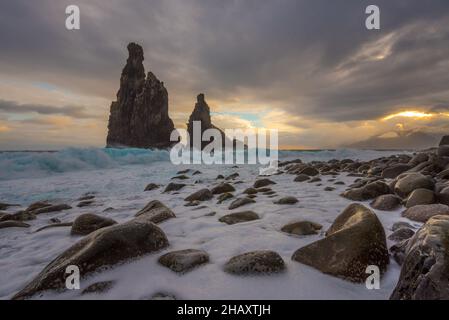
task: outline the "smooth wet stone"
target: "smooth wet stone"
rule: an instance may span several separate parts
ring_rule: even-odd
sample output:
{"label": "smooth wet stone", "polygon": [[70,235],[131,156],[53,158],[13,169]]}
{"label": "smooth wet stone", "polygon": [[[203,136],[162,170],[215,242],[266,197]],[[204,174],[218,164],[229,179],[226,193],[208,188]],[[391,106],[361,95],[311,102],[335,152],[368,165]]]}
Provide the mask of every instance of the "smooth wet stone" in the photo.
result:
{"label": "smooth wet stone", "polygon": [[228,192],[232,192],[235,191],[235,188],[231,185],[228,183],[220,183],[220,184],[216,186],[211,189],[212,194],[217,195],[215,194],[220,194]]}
{"label": "smooth wet stone", "polygon": [[299,174],[299,176],[298,174],[294,180],[296,182],[303,182],[311,179],[310,178],[308,175],[303,174]]}
{"label": "smooth wet stone", "polygon": [[373,201],[370,203],[371,207],[378,210],[387,211],[392,211],[397,209],[401,206],[402,200],[402,199],[392,194],[385,194],[387,195],[382,195],[378,197]]}
{"label": "smooth wet stone", "polygon": [[274,201],[274,204],[286,205],[290,205],[295,204],[298,202],[298,199],[292,196],[286,196],[288,197],[284,197],[276,201]]}
{"label": "smooth wet stone", "polygon": [[394,223],[391,229],[393,232],[401,228],[408,228],[413,229],[414,227],[409,223],[404,221],[401,221]]}
{"label": "smooth wet stone", "polygon": [[402,227],[393,232],[388,238],[390,240],[398,242],[401,241],[411,238],[415,233],[412,229],[404,227]]}
{"label": "smooth wet stone", "polygon": [[180,175],[173,177],[170,179],[175,180],[185,180],[189,179],[189,177],[185,175]]}
{"label": "smooth wet stone", "polygon": [[62,211],[72,209],[72,207],[66,204],[57,204],[59,205],[55,205],[45,206],[45,207],[30,211],[31,212],[36,215],[47,213],[59,212]]}
{"label": "smooth wet stone", "polygon": [[148,184],[145,188],[144,191],[151,191],[159,188],[159,185],[158,185],[154,183],[152,183]]}
{"label": "smooth wet stone", "polygon": [[275,182],[269,179],[260,179],[256,181],[253,186],[255,188],[259,188],[264,187],[270,185],[276,184]]}
{"label": "smooth wet stone", "polygon": [[91,200],[85,200],[87,201],[82,201],[76,205],[78,206],[76,207],[83,208],[81,207],[86,207],[91,205],[94,204],[95,201]]}
{"label": "smooth wet stone", "polygon": [[26,223],[19,221],[3,221],[1,222],[0,223],[0,229],[13,228],[26,228],[30,227],[30,225]]}
{"label": "smooth wet stone", "polygon": [[93,284],[90,285],[81,292],[82,295],[95,293],[96,294],[104,293],[112,289],[115,284],[115,281],[104,281],[100,282],[97,282]]}
{"label": "smooth wet stone", "polygon": [[198,200],[193,200],[195,201],[191,201],[183,205],[186,207],[195,207],[200,205],[202,203]]}
{"label": "smooth wet stone", "polygon": [[195,192],[189,196],[185,198],[185,201],[191,201],[189,202],[196,201],[204,201],[209,200],[213,198],[213,194],[212,193],[209,189],[205,188]]}
{"label": "smooth wet stone", "polygon": [[225,223],[229,225],[256,220],[260,219],[260,218],[255,212],[251,211],[241,211],[243,212],[238,212],[229,214],[219,218],[219,221]]}
{"label": "smooth wet stone", "polygon": [[372,211],[360,204],[355,203],[348,206],[336,219],[327,232],[325,238],[312,243],[297,250],[292,256],[292,260],[311,266],[326,274],[328,274],[354,282],[365,282],[367,277],[366,268],[371,265],[375,265],[379,267],[381,274],[386,271],[389,260],[389,256],[386,244],[386,236],[382,225],[377,217]]}
{"label": "smooth wet stone", "polygon": [[128,222],[111,226],[97,230],[85,237],[62,253],[51,262],[29,283],[12,298],[15,299],[24,299],[29,298],[38,293],[48,290],[66,290],[65,284],[65,280],[67,276],[66,270],[69,265],[75,265],[79,267],[81,280],[86,276],[96,271],[151,253],[161,250],[168,246],[168,241],[164,233],[159,227],[152,223],[142,219],[136,218]]}
{"label": "smooth wet stone", "polygon": [[408,164],[396,164],[392,166],[390,166],[388,167],[383,170],[381,174],[382,177],[388,179],[394,179],[401,174],[413,168],[411,167],[414,167]]}
{"label": "smooth wet stone", "polygon": [[329,187],[325,187],[324,190],[324,191],[329,192],[333,191],[336,189],[333,187],[327,186]]}
{"label": "smooth wet stone", "polygon": [[233,180],[237,178],[238,176],[239,178],[239,173],[234,173],[229,175],[224,179],[227,180]]}
{"label": "smooth wet stone", "polygon": [[395,183],[394,190],[397,195],[404,198],[409,196],[414,190],[422,188],[426,189],[433,190],[434,186],[434,182],[433,179],[420,173],[410,173],[403,176],[402,175],[398,177],[398,181]]}
{"label": "smooth wet stone", "polygon": [[115,220],[108,218],[89,213],[83,214],[77,217],[74,221],[71,230],[71,235],[87,235],[96,230],[113,225],[117,223]]}
{"label": "smooth wet stone", "polygon": [[261,275],[266,274],[277,273],[286,269],[285,264],[281,256],[277,253],[272,251],[264,250],[249,252],[234,257],[229,260],[224,266],[224,270],[225,272],[237,275]]}
{"label": "smooth wet stone", "polygon": [[136,213],[135,217],[143,218],[157,224],[172,218],[176,218],[176,216],[171,209],[166,206],[158,200],[153,200],[148,203],[143,209]]}
{"label": "smooth wet stone", "polygon": [[303,174],[309,176],[314,176],[319,175],[319,171],[313,167],[307,166],[298,172],[300,173],[298,174]]}
{"label": "smooth wet stone", "polygon": [[414,206],[419,205],[434,204],[436,201],[436,197],[433,191],[431,190],[420,188],[421,189],[416,189],[411,193],[407,199],[406,204],[406,208],[410,208]]}
{"label": "smooth wet stone", "polygon": [[55,223],[48,225],[42,227],[37,229],[35,232],[36,233],[45,230],[53,228],[66,227],[71,227],[73,224],[73,222],[68,222],[66,223]]}
{"label": "smooth wet stone", "polygon": [[370,200],[382,195],[391,193],[389,186],[383,182],[379,181],[375,181],[367,184],[362,187],[358,188],[350,189],[346,191],[342,194],[343,197],[354,201],[363,201]]}
{"label": "smooth wet stone", "polygon": [[186,186],[186,184],[178,183],[169,183],[166,187],[164,191],[165,192],[177,191],[181,189]]}
{"label": "smooth wet stone", "polygon": [[77,201],[86,201],[95,199],[95,195],[86,194],[88,195],[83,195],[83,196],[77,199]]}
{"label": "smooth wet stone", "polygon": [[449,215],[449,206],[441,204],[431,204],[429,205],[417,205],[409,208],[402,213],[402,216],[407,218],[411,220],[425,223],[432,217],[438,215]]}
{"label": "smooth wet stone", "polygon": [[258,192],[258,190],[254,188],[248,188],[244,190],[243,193],[246,194],[250,195],[255,194],[259,193]]}
{"label": "smooth wet stone", "polygon": [[246,197],[242,198],[238,198],[231,203],[228,208],[230,210],[232,210],[245,205],[255,203],[256,201],[250,198]]}
{"label": "smooth wet stone", "polygon": [[32,212],[26,211],[20,211],[11,215],[9,220],[22,221],[29,221],[34,220],[38,217]]}
{"label": "smooth wet stone", "polygon": [[231,193],[228,192],[224,193],[223,193],[218,196],[218,200],[217,204],[220,204],[225,201],[234,197],[235,196]]}
{"label": "smooth wet stone", "polygon": [[209,255],[204,250],[190,249],[185,249],[187,250],[182,250],[170,252],[165,254],[159,258],[158,262],[162,265],[170,269],[175,272],[182,273],[187,272],[205,263],[209,262]]}
{"label": "smooth wet stone", "polygon": [[313,222],[307,221],[298,221],[300,222],[296,222],[288,224],[281,228],[281,231],[291,234],[302,236],[305,235],[311,235],[318,234],[321,229],[322,229],[322,225]]}

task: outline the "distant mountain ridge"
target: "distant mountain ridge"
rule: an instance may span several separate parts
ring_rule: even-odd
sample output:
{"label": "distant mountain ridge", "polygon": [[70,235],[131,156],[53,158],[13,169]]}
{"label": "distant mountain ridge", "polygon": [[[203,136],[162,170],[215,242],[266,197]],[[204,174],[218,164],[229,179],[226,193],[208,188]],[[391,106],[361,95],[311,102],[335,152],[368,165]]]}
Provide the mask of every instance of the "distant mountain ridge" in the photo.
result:
{"label": "distant mountain ridge", "polygon": [[348,148],[365,149],[411,149],[415,150],[435,147],[439,142],[443,134],[439,135],[427,133],[420,131],[416,131],[403,134],[399,134],[395,137],[389,137],[375,136],[362,141],[343,146]]}

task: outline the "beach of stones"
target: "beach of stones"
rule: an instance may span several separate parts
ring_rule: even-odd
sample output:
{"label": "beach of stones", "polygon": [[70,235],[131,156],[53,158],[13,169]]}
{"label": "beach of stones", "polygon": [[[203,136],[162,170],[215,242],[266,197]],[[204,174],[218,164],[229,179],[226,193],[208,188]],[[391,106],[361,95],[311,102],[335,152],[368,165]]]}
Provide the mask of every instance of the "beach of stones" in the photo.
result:
{"label": "beach of stones", "polygon": [[[349,159],[304,163],[299,159],[280,163],[278,172],[270,177],[254,176],[243,178],[238,165],[231,168],[232,173],[217,176],[205,183],[199,170],[191,169],[180,170],[166,186],[150,182],[142,189],[149,202],[119,222],[107,215],[115,210],[112,206],[96,212],[98,199],[95,193],[87,193],[69,203],[36,202],[24,207],[20,204],[0,203],[0,232],[35,234],[58,228],[74,237],[72,246],[61,252],[38,274],[12,295],[12,299],[30,299],[48,291],[63,292],[65,288],[66,268],[71,265],[79,266],[82,279],[147,255],[157,255],[157,263],[182,277],[188,277],[191,271],[206,267],[211,261],[208,251],[198,247],[188,247],[178,250],[170,250],[170,238],[164,233],[164,223],[188,211],[191,219],[212,219],[228,232],[240,225],[252,226],[256,222],[264,219],[265,211],[253,209],[253,205],[263,201],[267,209],[277,207],[304,210],[299,196],[306,186],[311,185],[327,194],[334,194],[336,199],[347,202],[346,206],[329,225],[320,224],[309,214],[307,219],[292,219],[287,223],[275,226],[284,236],[301,239],[311,238],[308,244],[291,250],[290,261],[310,267],[322,273],[354,283],[364,283],[367,277],[366,268],[371,265],[377,266],[382,276],[394,262],[402,268],[390,299],[449,299],[447,252],[449,248],[446,240],[449,233],[449,138],[445,137],[438,148],[411,154],[400,154],[367,161],[358,161]],[[268,247],[258,250],[241,250],[239,254],[227,257],[221,266],[222,272],[238,277],[269,277],[288,272],[286,257]],[[106,292],[114,288],[114,280],[95,282],[80,290],[80,295]],[[399,210],[402,216],[387,229],[381,223],[377,213],[387,214]],[[180,214],[172,207],[168,197],[183,197],[185,210]],[[182,298],[156,291],[150,298]],[[34,226],[37,217],[48,216],[48,225]],[[67,211],[81,213],[69,222],[64,218]],[[283,181],[295,182],[285,189]]]}

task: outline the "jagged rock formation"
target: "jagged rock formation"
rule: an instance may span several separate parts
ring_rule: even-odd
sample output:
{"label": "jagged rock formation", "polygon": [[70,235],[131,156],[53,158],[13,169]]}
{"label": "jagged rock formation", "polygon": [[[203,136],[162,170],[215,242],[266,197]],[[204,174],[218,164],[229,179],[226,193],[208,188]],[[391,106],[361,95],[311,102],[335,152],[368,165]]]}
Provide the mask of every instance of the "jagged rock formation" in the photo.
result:
{"label": "jagged rock formation", "polygon": [[[209,129],[216,129],[220,132],[222,137],[223,145],[225,144],[225,135],[223,131],[212,124],[210,113],[210,109],[206,101],[205,102],[205,97],[203,93],[200,93],[197,97],[197,102],[193,111],[189,118],[187,125],[187,130],[190,136],[191,140],[190,146],[194,146],[193,141],[194,133],[193,126],[193,122],[198,120],[201,124],[201,137],[203,132]],[[202,149],[211,142],[209,141],[202,141],[201,145],[201,149]],[[213,141],[213,139],[210,140]]]}
{"label": "jagged rock formation", "polygon": [[171,146],[170,135],[174,129],[174,125],[168,114],[168,94],[163,82],[159,81],[155,75],[150,71],[145,78],[145,70],[143,64],[144,57],[142,46],[131,42],[128,46],[129,56],[126,64],[122,72],[120,83],[120,88],[117,94],[117,101],[112,102],[111,107],[108,128],[107,147],[126,147],[149,148],[165,148]]}

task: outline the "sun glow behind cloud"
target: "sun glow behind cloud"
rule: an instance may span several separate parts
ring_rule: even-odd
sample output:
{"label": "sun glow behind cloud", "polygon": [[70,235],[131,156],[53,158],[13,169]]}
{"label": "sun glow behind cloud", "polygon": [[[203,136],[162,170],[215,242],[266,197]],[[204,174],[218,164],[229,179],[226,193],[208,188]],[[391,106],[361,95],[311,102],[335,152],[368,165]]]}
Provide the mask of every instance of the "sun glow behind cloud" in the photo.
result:
{"label": "sun glow behind cloud", "polygon": [[392,114],[391,114],[381,119],[385,121],[400,117],[418,119],[429,119],[434,117],[441,116],[449,117],[449,113],[433,113],[417,111],[404,111]]}

